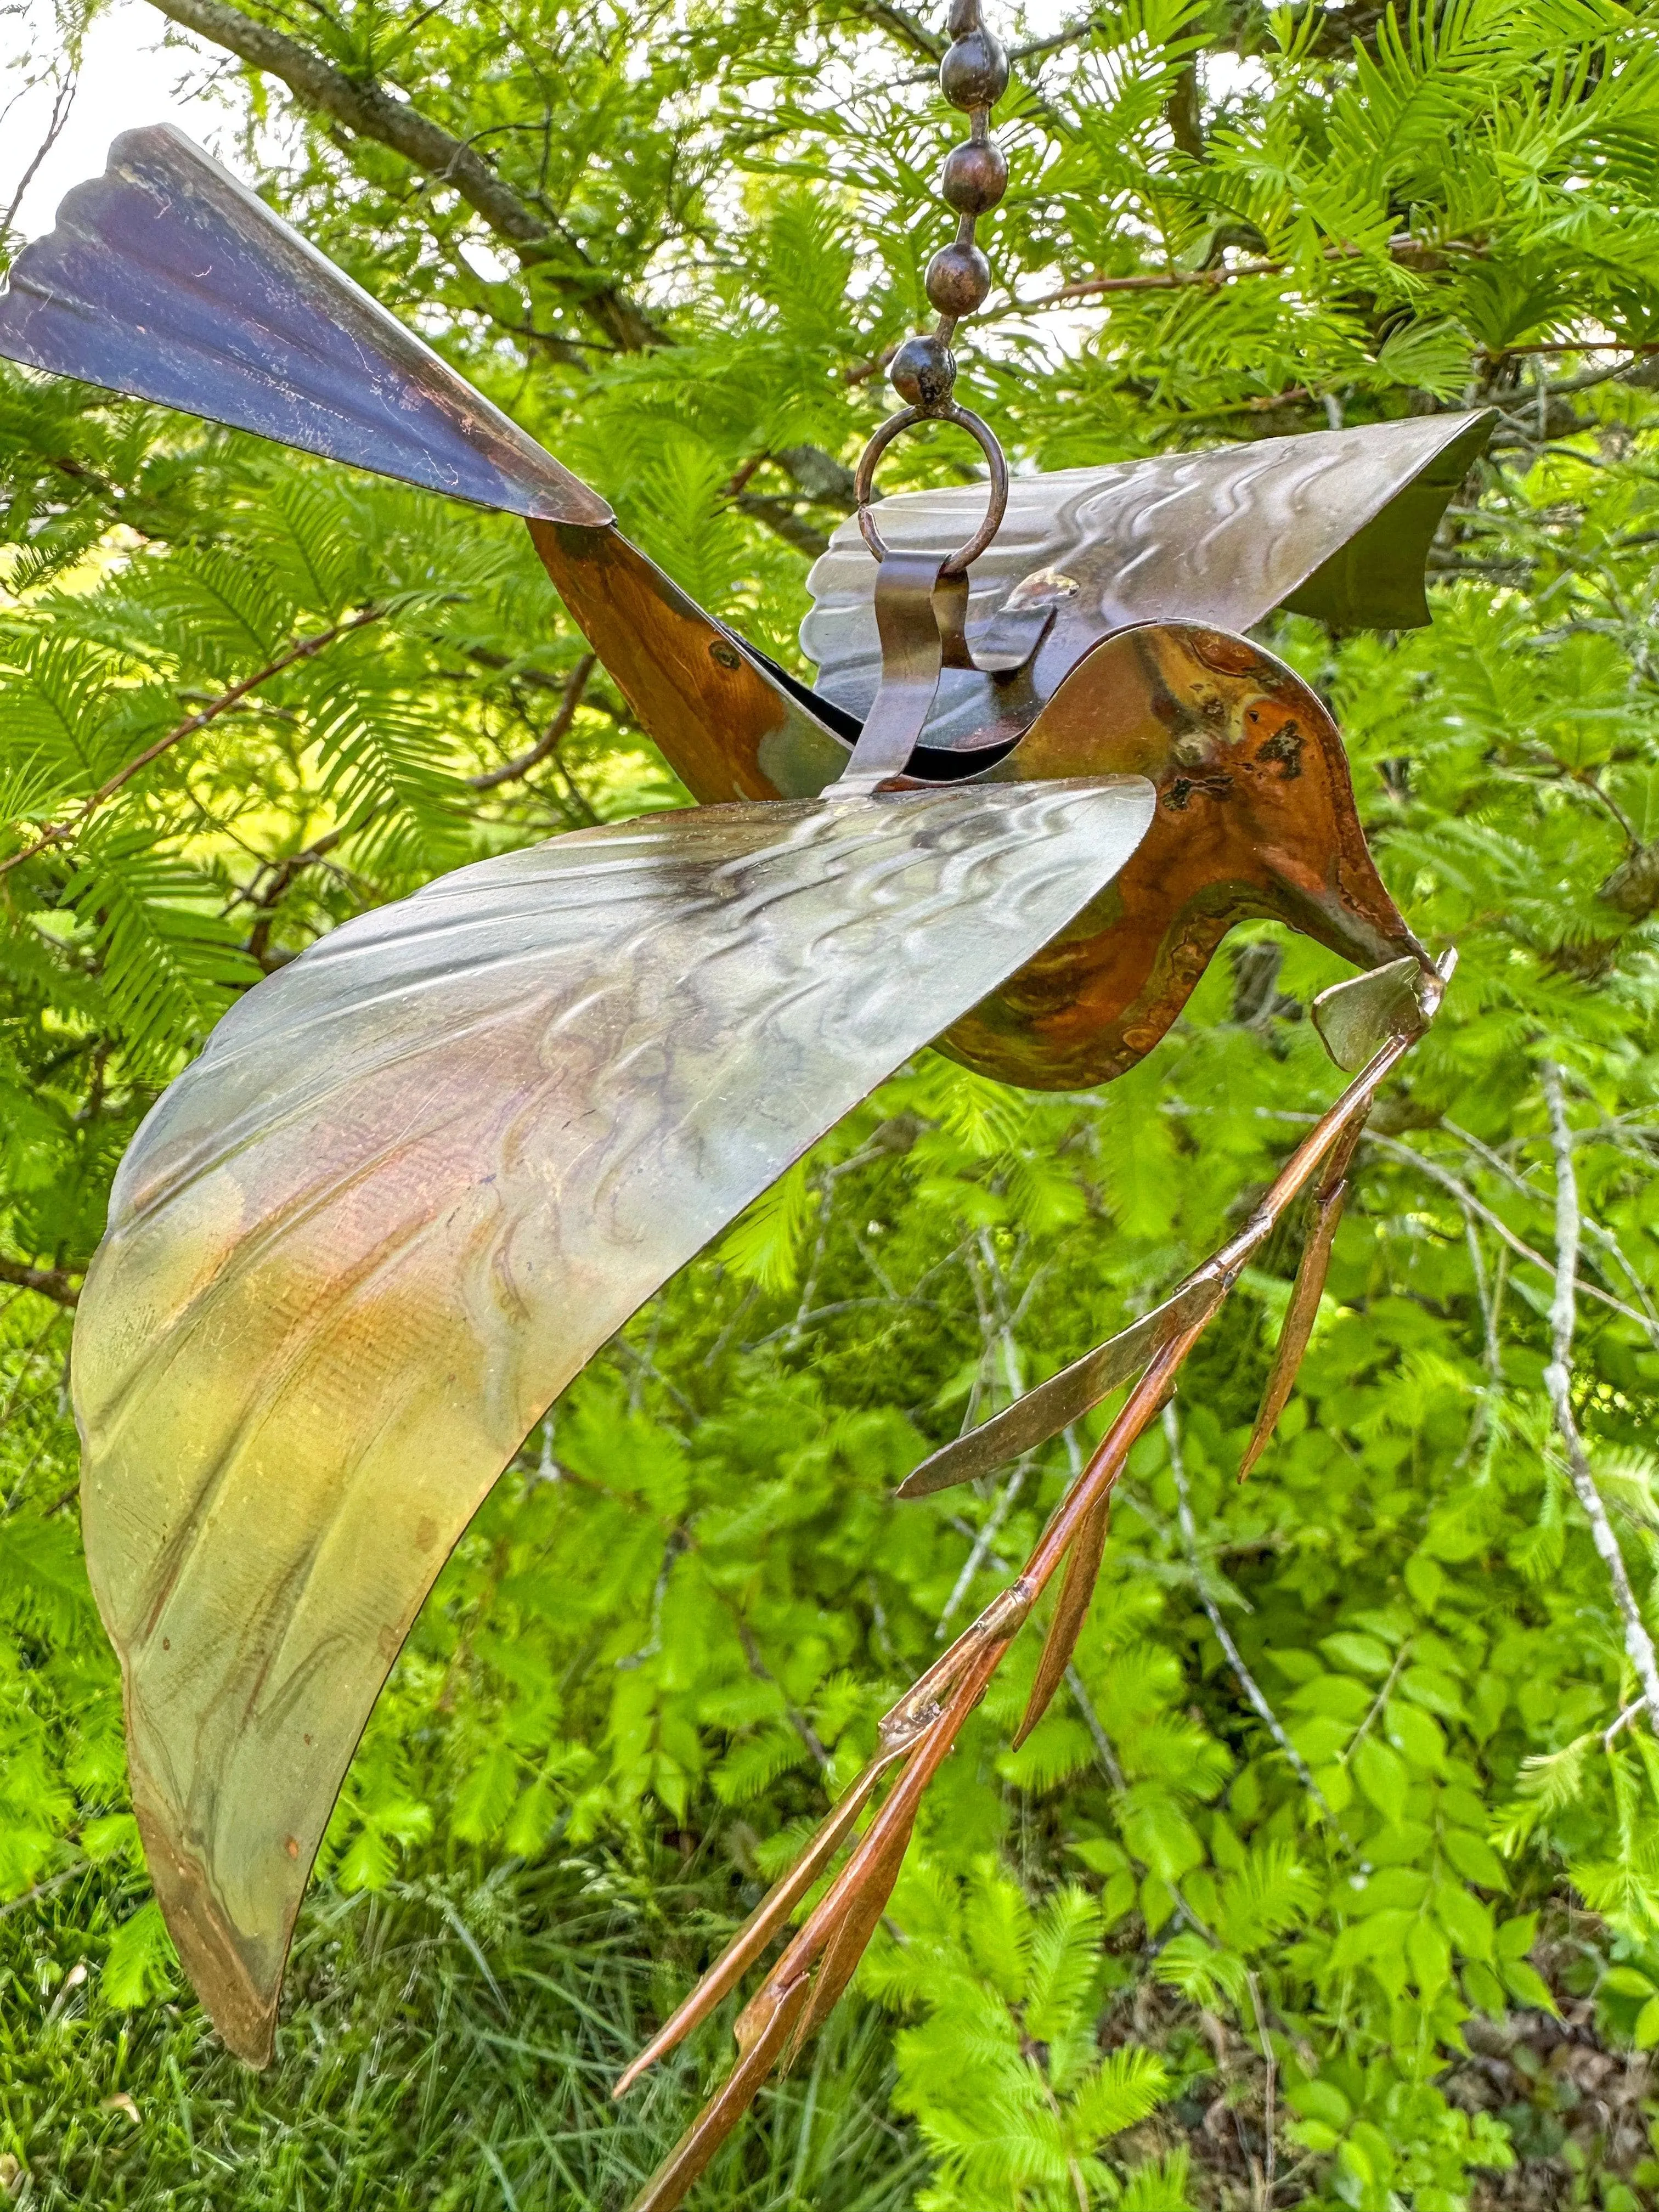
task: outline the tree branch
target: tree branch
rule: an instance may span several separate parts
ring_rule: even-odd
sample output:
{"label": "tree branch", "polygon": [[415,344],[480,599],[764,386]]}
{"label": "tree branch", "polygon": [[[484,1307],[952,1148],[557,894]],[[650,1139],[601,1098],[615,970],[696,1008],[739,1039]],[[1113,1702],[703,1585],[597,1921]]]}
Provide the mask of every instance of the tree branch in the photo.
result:
{"label": "tree branch", "polygon": [[[1097,9],[1066,24],[1053,33],[1006,48],[1007,58],[1012,64],[1042,58],[1085,38],[1102,25],[1102,17]],[[907,86],[926,84],[937,82],[936,70],[929,70],[907,75],[901,82]],[[915,40],[901,30],[900,34],[904,43],[914,44]],[[890,27],[896,27],[884,15],[881,19]]]}
{"label": "tree branch", "polygon": [[[1455,1175],[1413,1148],[1368,1128],[1362,1141],[1365,1146],[1414,1169],[1447,1190],[1467,1215],[1473,1213],[1487,1224],[1516,1255],[1553,1279],[1558,1273],[1559,1260],[1553,1264],[1524,1241]],[[1659,1330],[1647,1316],[1597,1285],[1576,1277],[1577,1255],[1575,1252],[1575,1279],[1577,1291],[1594,1298],[1638,1325],[1659,1346]]]}
{"label": "tree branch", "polygon": [[68,1271],[59,1268],[40,1268],[0,1257],[0,1282],[36,1292],[64,1306],[72,1309],[78,1302],[79,1289]]}
{"label": "tree branch", "polygon": [[[1030,301],[1012,301],[1011,312],[1024,313],[1109,294],[1218,287],[1239,279],[1291,273],[1295,264],[1281,259],[1257,258],[1209,268],[1143,272],[1076,280]],[[1477,242],[1455,240],[1433,247],[1407,235],[1391,239],[1384,249],[1389,259],[1400,265],[1413,269],[1437,268],[1446,253],[1454,252],[1479,256],[1485,251]],[[1334,242],[1321,250],[1320,258],[1330,264],[1364,258],[1362,248]]]}
{"label": "tree branch", "polygon": [[566,681],[560,704],[542,738],[529,750],[497,769],[466,778],[470,787],[479,792],[486,792],[520,778],[556,750],[568,732],[586,684],[597,664],[597,655],[590,652],[578,660]]}
{"label": "tree branch", "polygon": [[55,87],[52,107],[43,139],[24,170],[8,207],[0,216],[0,243],[11,234],[21,205],[42,164],[55,147],[68,120],[77,90],[79,60],[78,38],[69,58],[69,75]]}
{"label": "tree branch", "polygon": [[[302,104],[325,115],[352,133],[389,147],[434,181],[453,187],[499,237],[511,245],[526,269],[563,258],[587,266],[581,247],[508,186],[473,148],[374,82],[350,77],[295,40],[253,20],[222,0],[151,0],[161,14],[283,82]],[[549,271],[553,288],[586,313],[620,351],[637,351],[664,342],[664,335],[636,304],[596,271],[580,275],[555,267]]]}
{"label": "tree branch", "polygon": [[[1182,1448],[1179,1421],[1173,1401],[1164,1408],[1163,1424],[1177,1494],[1179,1522],[1196,1592],[1229,1665],[1244,1694],[1304,1786],[1328,1818],[1333,1811],[1304,1759],[1292,1744],[1270,1705],[1244,1662],[1209,1589],[1200,1560]],[[1271,2062],[1271,2050],[1262,2027],[1263,2045]]]}
{"label": "tree branch", "polygon": [[1556,1265],[1551,1314],[1552,1357],[1543,1376],[1575,1492],[1589,1522],[1594,1543],[1606,1566],[1623,1622],[1625,1650],[1643,1690],[1650,1726],[1659,1735],[1659,1666],[1611,1522],[1594,1478],[1571,1403],[1572,1354],[1576,1322],[1575,1279],[1580,1235],[1580,1211],[1572,1154],[1573,1135],[1567,1121],[1561,1074],[1553,1061],[1545,1060],[1539,1072],[1549,1115],[1556,1173]]}
{"label": "tree branch", "polygon": [[[635,352],[674,342],[620,287],[593,270],[580,244],[509,186],[474,148],[373,80],[352,77],[286,34],[255,21],[223,0],[150,0],[163,15],[283,82],[299,101],[357,137],[386,146],[435,183],[453,187],[515,253],[523,269],[541,272],[556,293],[584,313],[618,352]],[[797,447],[777,457],[810,495],[851,511],[850,474],[834,458],[810,447]],[[828,542],[781,501],[740,501],[757,521],[798,550],[815,558]],[[901,37],[931,38],[903,9],[873,0],[872,15]],[[554,335],[502,322],[502,325],[556,352],[562,344]],[[823,478],[830,489],[814,490],[803,471]],[[923,49],[935,54],[944,50],[940,40]]]}
{"label": "tree branch", "polygon": [[739,512],[763,524],[781,540],[814,560],[829,549],[830,538],[798,512],[789,501],[764,495],[741,493],[733,502]]}
{"label": "tree branch", "polygon": [[855,0],[853,13],[889,32],[899,43],[924,59],[937,64],[945,51],[946,40],[925,26],[916,15],[895,0]]}

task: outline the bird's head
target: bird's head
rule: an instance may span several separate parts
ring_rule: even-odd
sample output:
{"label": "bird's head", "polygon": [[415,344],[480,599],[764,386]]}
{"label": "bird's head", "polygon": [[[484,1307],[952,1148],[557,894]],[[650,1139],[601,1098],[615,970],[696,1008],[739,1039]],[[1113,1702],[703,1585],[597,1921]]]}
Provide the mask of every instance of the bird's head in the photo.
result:
{"label": "bird's head", "polygon": [[1345,750],[1331,715],[1295,672],[1247,639],[1196,623],[1146,623],[1109,637],[1083,657],[994,775],[1021,781],[1112,773],[1142,774],[1157,787],[1158,813],[1138,853],[1110,888],[1030,966],[950,1032],[945,1048],[984,1073],[1042,1087],[1073,1087],[1108,1080],[1133,1066],[1168,1030],[1227,930],[1245,918],[1278,919],[1366,969],[1407,957],[1428,961],[1382,881],[1363,836]]}

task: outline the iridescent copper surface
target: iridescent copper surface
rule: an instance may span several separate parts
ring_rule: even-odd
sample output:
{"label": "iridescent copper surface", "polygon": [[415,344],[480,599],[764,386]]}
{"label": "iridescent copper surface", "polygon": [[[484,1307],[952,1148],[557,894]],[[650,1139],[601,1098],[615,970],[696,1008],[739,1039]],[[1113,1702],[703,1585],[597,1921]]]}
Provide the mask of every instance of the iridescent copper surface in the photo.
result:
{"label": "iridescent copper surface", "polygon": [[810,797],[826,788],[845,768],[858,724],[841,715],[833,729],[801,686],[792,686],[737,635],[707,614],[619,532],[532,522],[531,535],[550,579],[646,730],[695,798],[703,803]]}
{"label": "iridescent copper surface", "polygon": [[374,1698],[438,1570],[483,1496],[544,1408],[629,1314],[873,1086],[1048,938],[1122,866],[1152,817],[1151,787],[1123,778],[698,809],[577,833],[464,870],[341,927],[248,994],[149,1116],[122,1165],[75,1330],[74,1395],[83,1440],[82,1512],[94,1589],[124,1665],[133,1796],[158,1893],[191,1977],[228,2043],[257,2064],[267,2058],[291,1925],[325,1820]]}
{"label": "iridescent copper surface", "polygon": [[594,526],[610,522],[611,507],[176,128],[161,125],[125,132],[112,145],[106,174],[76,187],[58,207],[56,230],[18,255],[0,295],[0,356],[126,392],[507,512]]}

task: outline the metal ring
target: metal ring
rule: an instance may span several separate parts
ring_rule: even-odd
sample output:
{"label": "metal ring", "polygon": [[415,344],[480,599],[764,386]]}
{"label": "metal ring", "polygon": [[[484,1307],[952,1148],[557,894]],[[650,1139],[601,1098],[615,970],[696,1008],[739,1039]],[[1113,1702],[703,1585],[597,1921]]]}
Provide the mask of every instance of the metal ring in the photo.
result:
{"label": "metal ring", "polygon": [[967,429],[977,441],[988,461],[990,496],[987,514],[977,532],[941,565],[941,576],[959,576],[993,542],[1004,519],[1009,491],[1006,461],[994,434],[981,417],[953,403],[945,409],[927,410],[912,405],[885,421],[872,436],[857,465],[854,481],[858,526],[867,546],[878,562],[885,558],[888,550],[869,508],[875,466],[888,446],[902,432],[921,420],[949,422]]}

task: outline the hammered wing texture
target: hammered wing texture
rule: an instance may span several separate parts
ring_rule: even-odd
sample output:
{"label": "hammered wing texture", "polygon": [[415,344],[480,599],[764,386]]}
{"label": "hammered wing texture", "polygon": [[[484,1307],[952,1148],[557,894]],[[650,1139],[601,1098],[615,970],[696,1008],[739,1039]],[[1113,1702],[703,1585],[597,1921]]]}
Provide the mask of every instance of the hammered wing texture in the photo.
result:
{"label": "hammered wing texture", "polygon": [[612,519],[607,505],[179,131],[165,124],[125,132],[112,143],[106,175],[75,188],[59,206],[55,230],[20,253],[0,294],[0,356],[238,427],[296,447],[523,516],[599,526]]}
{"label": "hammered wing texture", "polygon": [[632,1310],[867,1091],[1061,929],[1133,853],[1152,815],[1152,786],[1131,776],[697,809],[574,834],[472,867],[338,929],[241,1001],[147,1119],[116,1180],[108,1232],[88,1277],[74,1340],[87,1548],[99,1607],[124,1662],[133,1797],[158,1893],[191,1976],[233,2048],[264,2060],[295,1910],[327,1816],[373,1700],[440,1566],[487,1491],[549,1403]]}
{"label": "hammered wing texture", "polygon": [[[1130,623],[1179,619],[1242,632],[1297,596],[1338,626],[1403,625],[1426,621],[1422,562],[1445,503],[1490,432],[1491,415],[1428,416],[1012,479],[1006,518],[994,546],[971,568],[969,629],[1000,614],[1053,605],[1056,614],[1033,672],[1037,696],[1046,699],[1089,645]],[[866,713],[879,684],[880,655],[872,604],[876,568],[852,520],[841,525],[807,580],[814,603],[800,629],[802,649],[818,666],[818,690],[848,711]],[[894,495],[876,510],[884,539],[897,550],[947,554],[971,528],[984,502],[980,485]],[[927,739],[933,746],[958,742],[988,720],[994,682],[969,671],[946,671]]]}

